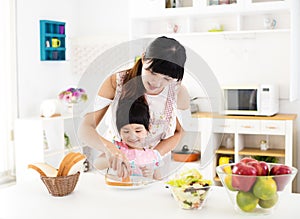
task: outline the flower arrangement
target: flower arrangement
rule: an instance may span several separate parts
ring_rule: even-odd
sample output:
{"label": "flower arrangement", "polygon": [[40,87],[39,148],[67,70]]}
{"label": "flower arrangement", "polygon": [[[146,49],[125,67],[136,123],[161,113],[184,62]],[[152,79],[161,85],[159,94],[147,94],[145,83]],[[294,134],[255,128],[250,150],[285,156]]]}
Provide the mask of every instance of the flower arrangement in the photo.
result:
{"label": "flower arrangement", "polygon": [[63,91],[58,95],[59,99],[68,104],[77,103],[81,102],[82,101],[86,101],[88,98],[86,93],[84,89],[80,88],[70,88],[64,91]]}

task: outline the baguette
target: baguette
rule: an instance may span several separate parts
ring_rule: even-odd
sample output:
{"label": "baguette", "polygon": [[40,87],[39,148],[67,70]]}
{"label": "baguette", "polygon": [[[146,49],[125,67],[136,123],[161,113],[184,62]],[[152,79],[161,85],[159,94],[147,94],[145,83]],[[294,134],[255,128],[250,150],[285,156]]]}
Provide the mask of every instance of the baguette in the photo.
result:
{"label": "baguette", "polygon": [[29,164],[28,167],[29,168],[33,169],[38,172],[41,176],[54,177],[56,177],[58,172],[57,169],[56,169],[52,166],[46,163],[36,163],[32,164]]}

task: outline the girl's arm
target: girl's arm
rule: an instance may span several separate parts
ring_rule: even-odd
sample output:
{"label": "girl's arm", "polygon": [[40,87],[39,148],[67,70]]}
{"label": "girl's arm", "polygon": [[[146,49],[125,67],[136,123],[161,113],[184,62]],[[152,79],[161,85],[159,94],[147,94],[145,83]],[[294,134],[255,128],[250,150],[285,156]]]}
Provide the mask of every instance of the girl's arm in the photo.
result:
{"label": "girl's arm", "polygon": [[[121,151],[116,148],[114,144],[106,139],[97,132],[96,129],[99,124],[102,120],[109,106],[107,106],[104,108],[94,112],[88,113],[84,116],[82,123],[80,125],[78,132],[79,138],[87,145],[105,153],[105,155],[108,161],[109,167],[110,167],[117,171],[118,177],[126,177],[131,174],[130,166],[126,157]],[[113,99],[115,95],[116,79],[116,75],[114,74],[106,79],[101,86],[98,95],[105,98],[109,99]]]}
{"label": "girl's arm", "polygon": [[[173,136],[170,137],[166,139],[161,140],[159,144],[155,147],[155,150],[159,150],[158,151],[162,156],[174,149],[176,147],[180,140],[184,131],[180,124],[178,120],[178,118],[176,118],[176,128]],[[185,110],[189,109],[190,99],[187,89],[183,86],[181,85],[179,88],[178,94],[177,97],[177,109],[184,110]]]}

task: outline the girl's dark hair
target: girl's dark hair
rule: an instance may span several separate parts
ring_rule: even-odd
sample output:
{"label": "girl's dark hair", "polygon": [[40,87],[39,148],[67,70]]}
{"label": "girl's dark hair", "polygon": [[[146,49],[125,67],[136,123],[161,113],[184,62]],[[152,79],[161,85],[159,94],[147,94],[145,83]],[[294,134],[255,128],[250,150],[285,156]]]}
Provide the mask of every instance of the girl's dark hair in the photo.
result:
{"label": "girl's dark hair", "polygon": [[127,99],[120,99],[118,105],[116,113],[116,125],[119,132],[122,127],[129,124],[139,124],[144,125],[144,126],[148,132],[149,131],[150,119],[149,107],[144,97],[145,96],[142,96],[135,100],[131,98]]}
{"label": "girl's dark hair", "polygon": [[[183,79],[184,71],[184,67],[186,60],[186,51],[184,47],[175,39],[163,36],[157,38],[150,43],[145,52],[143,59],[144,61],[148,61],[151,63],[147,69],[152,71],[156,73],[163,74],[171,77],[180,81]],[[123,85],[124,84],[131,80],[131,86],[127,86],[127,89],[123,87],[122,96],[128,96],[137,98],[136,95],[140,96],[145,93],[145,89],[143,85],[141,77],[136,77],[141,75],[142,67],[142,61],[143,60],[139,59],[132,68],[126,71],[127,73],[123,81]]]}

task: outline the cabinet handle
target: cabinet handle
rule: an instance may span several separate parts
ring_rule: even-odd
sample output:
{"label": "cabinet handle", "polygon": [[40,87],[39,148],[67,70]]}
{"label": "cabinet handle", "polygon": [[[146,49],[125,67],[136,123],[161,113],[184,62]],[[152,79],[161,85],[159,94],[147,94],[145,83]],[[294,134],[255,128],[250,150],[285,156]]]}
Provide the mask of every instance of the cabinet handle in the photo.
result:
{"label": "cabinet handle", "polygon": [[230,127],[227,125],[220,125],[221,128]]}
{"label": "cabinet handle", "polygon": [[268,126],[265,128],[270,129],[274,130],[278,128],[274,126]]}
{"label": "cabinet handle", "polygon": [[247,125],[246,126],[242,126],[242,128],[248,128],[246,129],[253,128],[253,126]]}

